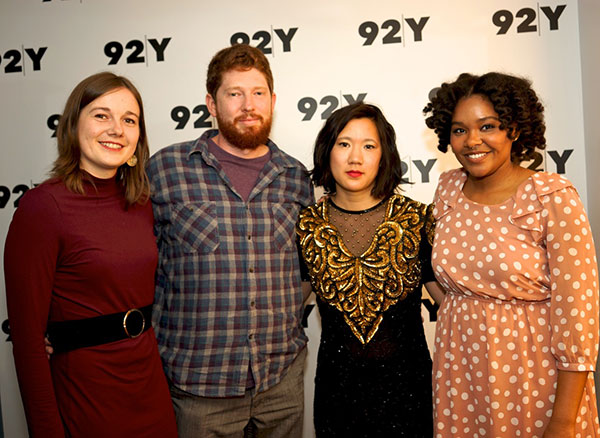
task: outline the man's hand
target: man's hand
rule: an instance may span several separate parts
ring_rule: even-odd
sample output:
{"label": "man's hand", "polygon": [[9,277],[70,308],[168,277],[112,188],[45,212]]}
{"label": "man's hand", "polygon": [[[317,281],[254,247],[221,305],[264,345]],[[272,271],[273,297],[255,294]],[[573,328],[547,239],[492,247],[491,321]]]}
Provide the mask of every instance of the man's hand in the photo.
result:
{"label": "man's hand", "polygon": [[45,343],[45,347],[46,353],[48,360],[49,360],[54,351],[53,350],[52,346],[47,336],[44,339]]}

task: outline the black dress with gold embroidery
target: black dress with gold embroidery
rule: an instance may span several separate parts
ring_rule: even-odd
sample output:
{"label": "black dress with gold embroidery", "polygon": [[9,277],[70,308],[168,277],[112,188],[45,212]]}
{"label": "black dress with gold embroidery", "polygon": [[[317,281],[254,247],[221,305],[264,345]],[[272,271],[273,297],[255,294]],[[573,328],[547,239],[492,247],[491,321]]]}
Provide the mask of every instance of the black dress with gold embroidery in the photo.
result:
{"label": "black dress with gold embroidery", "polygon": [[323,201],[302,211],[297,225],[300,247],[316,295],[322,323],[321,341],[318,356],[315,384],[314,419],[317,437],[432,437],[431,361],[425,338],[421,316],[421,284],[434,279],[430,261],[434,225],[432,207],[395,194],[386,202],[383,222],[378,225],[368,248],[359,256],[353,255],[342,235],[330,220],[331,201]]}

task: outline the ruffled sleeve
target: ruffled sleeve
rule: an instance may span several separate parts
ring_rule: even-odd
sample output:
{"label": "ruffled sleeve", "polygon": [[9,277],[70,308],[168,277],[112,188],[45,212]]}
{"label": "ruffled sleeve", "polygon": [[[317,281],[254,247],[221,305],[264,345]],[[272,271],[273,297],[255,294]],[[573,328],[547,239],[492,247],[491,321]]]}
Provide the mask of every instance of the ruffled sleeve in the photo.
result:
{"label": "ruffled sleeve", "polygon": [[574,190],[572,183],[559,175],[540,172],[533,175],[533,177],[520,186],[515,196],[513,208],[509,219],[512,224],[522,229],[530,232],[535,242],[538,243],[545,237],[544,219],[543,221],[544,202],[547,202],[548,196],[555,192],[565,189],[569,187]]}
{"label": "ruffled sleeve", "polygon": [[515,201],[515,208],[511,219],[516,226],[531,231],[546,248],[551,290],[551,309],[550,322],[552,329],[551,350],[557,361],[558,369],[574,371],[594,371],[598,354],[599,325],[598,321],[599,307],[598,299],[599,293],[596,255],[589,222],[580,199],[573,185],[566,179],[556,174],[540,173],[533,176],[533,187],[525,186]]}
{"label": "ruffled sleeve", "polygon": [[454,209],[463,186],[466,180],[466,173],[461,169],[454,169],[443,173],[440,176],[433,203],[434,208],[433,213],[434,218],[437,222],[444,216]]}

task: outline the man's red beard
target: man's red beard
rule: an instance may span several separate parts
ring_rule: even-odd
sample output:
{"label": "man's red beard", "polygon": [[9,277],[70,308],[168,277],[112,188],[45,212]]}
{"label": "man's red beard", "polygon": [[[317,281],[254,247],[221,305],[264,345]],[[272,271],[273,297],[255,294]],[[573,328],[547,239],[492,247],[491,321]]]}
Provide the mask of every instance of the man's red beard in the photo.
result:
{"label": "man's red beard", "polygon": [[[266,144],[271,129],[272,117],[265,120],[262,116],[253,113],[249,113],[243,116],[236,117],[233,122],[222,120],[217,112],[217,119],[219,132],[230,144],[239,149],[255,149],[261,145]],[[253,118],[258,119],[261,123],[257,125],[247,127],[242,131],[237,127],[236,122],[248,118]]]}

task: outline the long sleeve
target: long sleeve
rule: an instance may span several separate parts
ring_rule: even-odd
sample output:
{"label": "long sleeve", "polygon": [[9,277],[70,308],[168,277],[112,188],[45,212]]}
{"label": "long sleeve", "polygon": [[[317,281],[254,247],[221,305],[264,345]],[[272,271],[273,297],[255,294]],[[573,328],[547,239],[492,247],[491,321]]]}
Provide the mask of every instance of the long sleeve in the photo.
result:
{"label": "long sleeve", "polygon": [[548,195],[545,205],[547,213],[547,239],[546,243],[551,284],[551,299],[552,353],[557,358],[557,369],[575,371],[594,371],[598,352],[598,276],[594,245],[588,220],[578,195],[572,187],[568,187]]}
{"label": "long sleeve", "polygon": [[22,199],[10,226],[5,245],[4,264],[8,312],[16,369],[30,434],[33,437],[64,437],[65,435],[56,400],[51,374],[49,361],[46,355],[44,339],[48,320],[54,278],[60,246],[59,232],[61,220],[59,210],[53,197],[41,190],[30,190]]}

